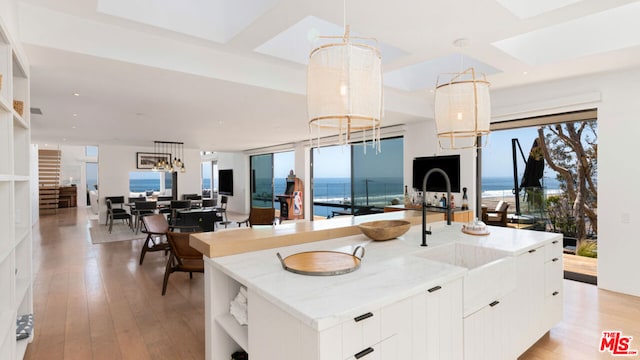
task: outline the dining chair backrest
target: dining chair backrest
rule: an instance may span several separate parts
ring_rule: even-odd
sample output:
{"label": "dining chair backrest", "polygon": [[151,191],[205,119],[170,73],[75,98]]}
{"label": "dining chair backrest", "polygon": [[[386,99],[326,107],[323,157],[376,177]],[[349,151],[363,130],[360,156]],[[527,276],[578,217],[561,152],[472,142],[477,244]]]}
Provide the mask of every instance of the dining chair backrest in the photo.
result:
{"label": "dining chair backrest", "polygon": [[173,200],[173,197],[171,196],[158,196],[157,199],[157,201],[169,201]]}
{"label": "dining chair backrest", "polygon": [[130,204],[137,202],[141,202],[146,201],[146,197],[142,196],[137,196],[139,197],[129,197],[128,199],[128,203],[132,203]]}
{"label": "dining chair backrest", "polygon": [[249,222],[251,226],[256,225],[273,225],[275,220],[275,208],[265,208],[253,207],[250,209]]}
{"label": "dining chair backrest", "polygon": [[215,207],[216,205],[216,199],[202,199],[202,207]]}
{"label": "dining chair backrest", "polygon": [[190,209],[191,205],[191,200],[172,200],[170,204],[170,208],[173,209]]}
{"label": "dining chair backrest", "polygon": [[157,206],[157,202],[155,201],[135,201],[135,208],[137,211],[144,210],[155,210]]}
{"label": "dining chair backrest", "polygon": [[108,196],[110,197],[105,197],[105,201],[110,200],[110,201],[113,207],[114,204],[120,204],[117,206],[122,206],[123,203],[124,205],[124,196]]}
{"label": "dining chair backrest", "polygon": [[203,260],[203,254],[189,245],[189,241],[190,233],[182,232],[168,232],[167,237],[168,241],[175,256],[180,259],[197,260]]}
{"label": "dining chair backrest", "polygon": [[223,195],[220,200],[221,206],[220,206],[221,208],[226,210],[227,205],[228,201],[228,197]]}
{"label": "dining chair backrest", "polygon": [[166,234],[169,230],[169,225],[166,218],[161,214],[155,214],[153,215],[149,215],[142,218],[146,231],[144,232],[155,234]]}
{"label": "dining chair backrest", "polygon": [[197,194],[183,194],[183,200],[201,200],[202,198],[202,196]]}

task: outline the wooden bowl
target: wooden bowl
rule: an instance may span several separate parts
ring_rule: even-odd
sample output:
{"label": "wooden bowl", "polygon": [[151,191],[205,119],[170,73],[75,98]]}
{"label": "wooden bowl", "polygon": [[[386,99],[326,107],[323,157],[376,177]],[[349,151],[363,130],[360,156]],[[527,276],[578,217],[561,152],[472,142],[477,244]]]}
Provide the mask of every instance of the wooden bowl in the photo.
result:
{"label": "wooden bowl", "polygon": [[367,222],[357,225],[363,234],[373,240],[378,241],[390,240],[402,235],[408,231],[411,226],[410,222],[403,220],[382,220],[378,221]]}

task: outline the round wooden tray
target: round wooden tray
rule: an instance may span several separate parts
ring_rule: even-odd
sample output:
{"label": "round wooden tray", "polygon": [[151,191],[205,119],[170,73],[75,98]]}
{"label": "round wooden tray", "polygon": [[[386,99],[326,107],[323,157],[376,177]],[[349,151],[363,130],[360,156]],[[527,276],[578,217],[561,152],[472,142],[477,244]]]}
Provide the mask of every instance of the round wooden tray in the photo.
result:
{"label": "round wooden tray", "polygon": [[[363,256],[365,251],[362,246],[357,246],[352,254],[334,251],[313,251],[297,253],[289,256],[283,259],[279,252],[277,255],[284,269],[291,272],[304,275],[323,276],[339,275],[354,271],[359,268]],[[356,254],[361,250],[361,255],[359,258]]]}
{"label": "round wooden tray", "polygon": [[478,232],[474,232],[466,230],[467,229],[462,228],[462,232],[466,234],[478,236],[482,236],[489,235],[490,233],[487,229],[487,231],[482,233]]}

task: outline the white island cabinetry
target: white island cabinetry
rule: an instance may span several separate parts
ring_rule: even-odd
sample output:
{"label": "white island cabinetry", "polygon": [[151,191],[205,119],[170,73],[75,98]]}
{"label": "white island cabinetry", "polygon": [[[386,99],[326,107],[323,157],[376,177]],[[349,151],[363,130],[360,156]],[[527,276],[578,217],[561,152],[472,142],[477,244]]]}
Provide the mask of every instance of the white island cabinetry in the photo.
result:
{"label": "white island cabinetry", "polygon": [[[390,359],[515,359],[562,318],[561,284],[561,250],[555,242],[560,235],[522,230],[491,228],[490,236],[472,236],[461,233],[459,225],[446,226],[436,223],[427,249],[420,247],[420,226],[414,226],[400,239],[384,242],[373,242],[359,235],[214,258],[205,257],[206,341],[208,359],[228,360],[233,352],[243,349],[253,359],[305,360]],[[485,293],[471,292],[492,299],[486,302],[465,298],[465,288],[485,288],[481,286],[470,287],[465,282],[478,282],[482,267],[467,268],[444,261],[433,261],[424,252],[453,243],[463,243],[478,248],[477,257],[487,253],[488,248],[499,250],[506,257],[486,264],[497,270],[496,264],[513,264],[513,280],[504,282],[503,291],[496,291],[496,286],[487,286]],[[330,250],[351,253],[356,246],[364,246],[367,251],[360,268],[351,273],[334,276],[305,276],[285,271],[276,256],[278,252],[284,256],[309,250]],[[248,310],[248,326],[240,326],[229,313],[229,304],[242,286],[247,288]]]}

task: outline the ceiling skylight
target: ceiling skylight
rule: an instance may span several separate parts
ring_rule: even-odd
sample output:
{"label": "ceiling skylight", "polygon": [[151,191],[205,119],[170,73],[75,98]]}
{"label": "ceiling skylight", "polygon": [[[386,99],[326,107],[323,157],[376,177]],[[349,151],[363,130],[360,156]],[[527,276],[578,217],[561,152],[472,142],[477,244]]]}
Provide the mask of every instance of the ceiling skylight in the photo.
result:
{"label": "ceiling skylight", "polygon": [[576,3],[583,0],[495,0],[500,4],[521,19],[529,18]]}
{"label": "ceiling skylight", "polygon": [[[306,65],[310,51],[324,43],[317,39],[320,36],[342,36],[345,28],[341,25],[337,25],[313,16],[307,16],[300,21],[256,48],[254,51],[286,60]],[[406,52],[399,49],[383,43],[377,43],[377,46],[381,53],[383,63],[388,63],[402,56],[406,56]],[[368,37],[368,34],[359,34],[355,31],[351,31],[351,37]],[[354,38],[354,42],[359,41]]]}
{"label": "ceiling skylight", "polygon": [[171,0],[98,0],[97,11],[106,14],[154,26],[220,43],[226,43],[255,20],[266,12],[279,1],[277,0],[191,0],[186,2]]}
{"label": "ceiling skylight", "polygon": [[430,89],[434,88],[440,74],[456,73],[474,66],[476,73],[483,73],[487,75],[495,74],[501,71],[477,60],[463,55],[453,54],[448,56],[434,59],[429,61],[423,62],[388,72],[384,74],[384,85],[406,91],[413,91]]}
{"label": "ceiling skylight", "polygon": [[551,63],[640,45],[640,7],[640,2],[633,3],[552,26],[527,33],[493,43],[499,49],[526,63],[535,65]]}

